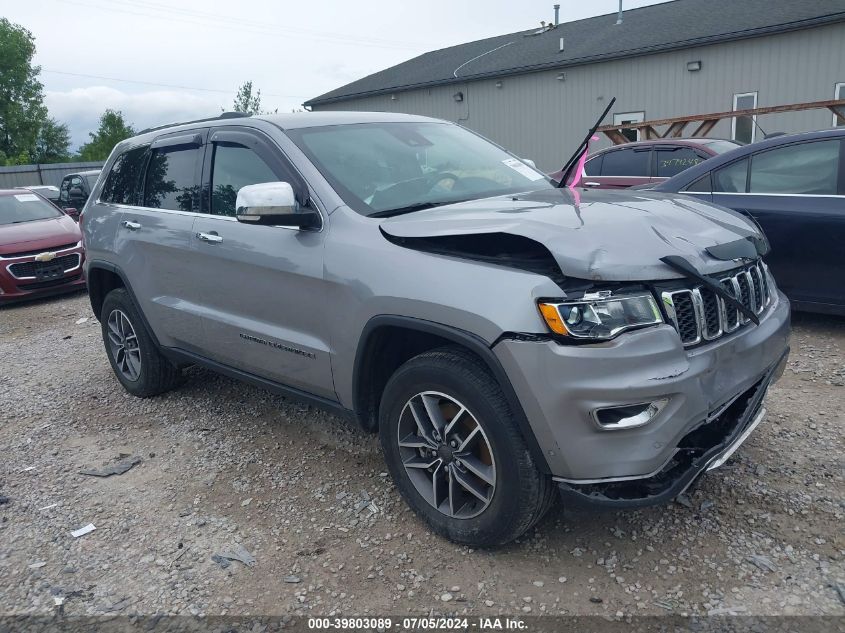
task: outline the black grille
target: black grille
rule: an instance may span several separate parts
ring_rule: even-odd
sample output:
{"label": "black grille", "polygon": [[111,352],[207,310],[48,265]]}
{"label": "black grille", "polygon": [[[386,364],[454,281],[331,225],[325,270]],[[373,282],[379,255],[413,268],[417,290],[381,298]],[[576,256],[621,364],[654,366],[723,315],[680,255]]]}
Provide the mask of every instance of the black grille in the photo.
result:
{"label": "black grille", "polygon": [[60,266],[63,271],[67,271],[79,265],[80,258],[79,254],[74,253],[56,258],[47,262],[32,261],[13,264],[8,268],[14,276],[18,278],[37,277],[40,272]]}
{"label": "black grille", "polygon": [[702,289],[701,294],[704,311],[705,325],[705,335],[709,338],[718,336],[721,327],[720,323],[719,304],[716,295],[711,290]]}
{"label": "black grille", "polygon": [[58,251],[76,247],[78,242],[60,245],[47,248],[41,248],[37,250],[4,254],[0,254],[0,258],[10,259],[37,255],[46,251]]}
{"label": "black grille", "polygon": [[750,289],[747,277],[743,274],[739,274],[737,278],[740,290],[740,298],[742,305],[753,311],[754,307],[752,304]]}
{"label": "black grille", "polygon": [[67,277],[39,282],[22,283],[17,285],[20,290],[36,290],[50,288],[70,284],[77,281],[81,278],[81,272]]}
{"label": "black grille", "polygon": [[675,297],[674,301],[677,321],[678,330],[681,338],[684,343],[690,343],[695,342],[698,338],[697,322],[695,316],[694,306],[691,293],[681,293]]}
{"label": "black grille", "polygon": [[763,287],[762,286],[760,273],[756,267],[749,270],[755,297],[754,308],[758,312],[764,303]]}

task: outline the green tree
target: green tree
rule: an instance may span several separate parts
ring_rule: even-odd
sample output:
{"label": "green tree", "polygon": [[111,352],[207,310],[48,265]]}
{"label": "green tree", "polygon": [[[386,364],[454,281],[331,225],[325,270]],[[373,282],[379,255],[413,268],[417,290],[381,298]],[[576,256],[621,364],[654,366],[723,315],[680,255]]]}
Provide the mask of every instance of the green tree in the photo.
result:
{"label": "green tree", "polygon": [[47,111],[43,103],[43,87],[37,78],[41,68],[32,64],[35,48],[34,38],[29,31],[5,18],[0,18],[0,153],[7,157],[5,162],[13,161],[18,162],[24,157],[33,153],[39,131],[47,117]]}
{"label": "green tree", "polygon": [[89,134],[91,140],[80,148],[80,158],[84,161],[100,161],[106,159],[116,144],[136,134],[132,126],[126,123],[121,112],[108,109],[100,116],[98,130]]}
{"label": "green tree", "polygon": [[246,81],[240,87],[233,102],[233,111],[251,114],[270,114],[275,113],[279,110],[269,111],[263,111],[261,108],[261,92],[259,88],[253,93],[253,81]]}
{"label": "green tree", "polygon": [[43,123],[36,141],[34,154],[31,159],[35,163],[55,163],[68,161],[70,157],[70,138],[68,126],[59,122],[53,118],[48,118]]}

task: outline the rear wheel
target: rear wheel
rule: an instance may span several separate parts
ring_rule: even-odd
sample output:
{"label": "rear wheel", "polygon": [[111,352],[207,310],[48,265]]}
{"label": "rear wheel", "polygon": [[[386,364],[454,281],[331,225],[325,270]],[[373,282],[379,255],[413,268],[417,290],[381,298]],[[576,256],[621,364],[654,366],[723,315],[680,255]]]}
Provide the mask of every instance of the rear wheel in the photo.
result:
{"label": "rear wheel", "polygon": [[129,393],[141,397],[148,397],[170,390],[180,382],[181,372],[161,354],[145,327],[140,315],[127,291],[121,287],[110,292],[104,300],[100,319],[103,339],[109,361],[118,380]]}
{"label": "rear wheel", "polygon": [[380,438],[388,467],[399,491],[412,508],[440,534],[456,542],[481,547],[503,544],[521,535],[539,520],[552,503],[554,487],[549,478],[537,469],[498,384],[478,358],[461,348],[446,347],[421,354],[402,365],[388,382],[381,401],[379,426]]}

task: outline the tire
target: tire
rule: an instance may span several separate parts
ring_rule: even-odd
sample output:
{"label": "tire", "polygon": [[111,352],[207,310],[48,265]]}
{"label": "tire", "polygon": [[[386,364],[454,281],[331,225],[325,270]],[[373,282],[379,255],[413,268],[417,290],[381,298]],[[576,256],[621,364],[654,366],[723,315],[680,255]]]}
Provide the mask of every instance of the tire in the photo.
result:
{"label": "tire", "polygon": [[[538,522],[553,503],[555,489],[550,477],[540,472],[533,460],[499,385],[477,356],[460,347],[443,347],[418,355],[402,365],[389,380],[382,395],[379,412],[379,435],[388,469],[400,493],[409,505],[437,533],[457,543],[478,547],[491,547],[513,541]],[[439,416],[443,431],[449,430],[453,412],[464,410],[449,434],[422,431],[438,425],[419,424],[420,420],[431,420]],[[468,452],[459,450],[468,438],[471,446]],[[432,451],[432,435],[436,436],[437,452]],[[438,464],[420,468],[426,461]],[[429,475],[439,483],[427,483]],[[481,494],[467,494],[470,488]],[[450,441],[458,446],[448,448]]]}
{"label": "tire", "polygon": [[138,397],[151,397],[173,389],[181,381],[181,371],[161,354],[146,327],[143,319],[126,289],[120,288],[110,291],[103,302],[100,320],[103,340],[108,358],[115,375],[127,392]]}

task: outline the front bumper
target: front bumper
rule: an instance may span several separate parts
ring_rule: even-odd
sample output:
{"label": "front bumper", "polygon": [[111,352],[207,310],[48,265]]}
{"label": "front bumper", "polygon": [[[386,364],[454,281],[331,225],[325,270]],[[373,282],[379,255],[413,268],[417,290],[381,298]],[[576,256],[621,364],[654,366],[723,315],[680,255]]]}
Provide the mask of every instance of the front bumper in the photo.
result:
{"label": "front bumper", "polygon": [[[712,343],[686,351],[673,327],[666,325],[631,332],[606,343],[587,345],[563,345],[550,341],[504,339],[493,348],[511,381],[554,478],[570,486],[589,486],[653,478],[671,466],[685,439],[695,430],[731,411],[736,429],[742,427],[735,405],[760,385],[761,398],[783,364],[788,351],[790,318],[788,301],[781,293],[762,317],[760,325],[745,327]],[[668,403],[650,423],[635,429],[602,430],[591,415],[596,409],[651,401],[667,397]],[[722,442],[717,438],[704,452],[718,455]],[[675,480],[682,474],[673,470]]]}

